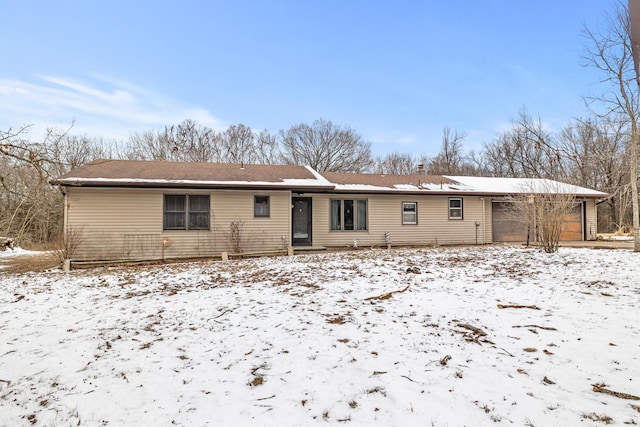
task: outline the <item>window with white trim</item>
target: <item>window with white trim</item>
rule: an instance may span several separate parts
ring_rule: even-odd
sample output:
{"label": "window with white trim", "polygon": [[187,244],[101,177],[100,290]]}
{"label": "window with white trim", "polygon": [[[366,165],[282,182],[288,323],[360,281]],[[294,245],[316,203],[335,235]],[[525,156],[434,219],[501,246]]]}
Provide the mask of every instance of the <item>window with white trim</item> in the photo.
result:
{"label": "window with white trim", "polygon": [[163,230],[210,230],[209,222],[210,216],[210,195],[184,195],[164,194],[163,219]]}
{"label": "window with white trim", "polygon": [[448,202],[448,215],[449,219],[456,220],[463,220],[463,198],[450,198]]}
{"label": "window with white trim", "polygon": [[417,225],[417,202],[402,202],[402,225]]}
{"label": "window with white trim", "polygon": [[333,231],[367,231],[368,209],[366,199],[332,199],[330,202],[330,229]]}

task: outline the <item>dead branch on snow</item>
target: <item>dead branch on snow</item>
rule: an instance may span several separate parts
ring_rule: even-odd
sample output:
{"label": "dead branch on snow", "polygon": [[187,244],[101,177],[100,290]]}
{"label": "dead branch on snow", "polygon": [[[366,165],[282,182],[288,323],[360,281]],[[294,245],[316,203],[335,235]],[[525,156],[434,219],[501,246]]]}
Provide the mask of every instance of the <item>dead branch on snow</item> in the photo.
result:
{"label": "dead branch on snow", "polygon": [[608,389],[598,384],[593,384],[593,391],[596,392],[607,394],[623,399],[634,400],[640,400],[640,397],[626,393],[618,392]]}
{"label": "dead branch on snow", "polygon": [[514,325],[513,328],[537,328],[545,330],[548,330],[557,331],[557,329],[553,327],[548,327],[536,325]]}
{"label": "dead branch on snow", "polygon": [[410,286],[410,284],[409,284],[404,289],[393,291],[383,294],[376,296],[365,298],[365,301],[374,300],[384,300],[389,299],[393,296],[391,295],[398,293],[402,293],[408,290]]}
{"label": "dead branch on snow", "polygon": [[507,304],[509,305],[498,304],[497,306],[499,309],[514,308],[518,309],[523,308],[539,310],[541,309],[535,305],[521,305]]}

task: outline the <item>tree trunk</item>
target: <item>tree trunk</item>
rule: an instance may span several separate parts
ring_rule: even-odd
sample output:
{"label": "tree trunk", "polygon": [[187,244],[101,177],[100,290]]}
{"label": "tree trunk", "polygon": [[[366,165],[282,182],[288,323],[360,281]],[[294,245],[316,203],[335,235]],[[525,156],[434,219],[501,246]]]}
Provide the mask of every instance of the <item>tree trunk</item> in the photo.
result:
{"label": "tree trunk", "polygon": [[[634,252],[640,252],[640,212],[638,196],[638,147],[640,135],[638,135],[637,118],[636,111],[630,111],[630,116],[632,129],[631,152],[630,180],[632,193],[632,199],[634,242]],[[629,0],[628,7],[628,15],[627,28],[631,44],[631,50],[635,75],[635,80],[638,87],[638,94],[640,94],[640,2],[637,0]]]}
{"label": "tree trunk", "polygon": [[[640,211],[638,195],[638,148],[640,136],[638,133],[637,124],[633,119],[632,128],[631,165],[630,170],[631,175],[630,179],[632,194],[633,225],[634,239],[634,252],[640,252]],[[640,79],[637,79],[639,90],[640,92]]]}

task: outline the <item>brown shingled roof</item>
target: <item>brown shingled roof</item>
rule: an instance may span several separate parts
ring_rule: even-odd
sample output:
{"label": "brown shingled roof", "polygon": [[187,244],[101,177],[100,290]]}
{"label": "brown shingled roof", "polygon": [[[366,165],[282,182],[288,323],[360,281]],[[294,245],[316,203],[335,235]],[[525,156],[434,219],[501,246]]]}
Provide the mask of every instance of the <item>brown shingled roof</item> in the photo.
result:
{"label": "brown shingled roof", "polygon": [[[328,172],[318,173],[307,167],[290,165],[247,165],[220,163],[147,161],[131,160],[96,160],[51,181],[51,184],[63,186],[130,187],[225,189],[285,189],[300,192],[313,192],[399,194],[406,193],[499,195],[524,193],[519,187],[524,184],[541,183],[546,180],[533,180],[510,178],[464,177],[450,177],[418,174],[410,175],[365,174]],[[606,193],[561,183],[553,182],[573,194],[588,197],[608,197]]]}
{"label": "brown shingled roof", "polygon": [[[192,187],[200,182],[201,186],[212,187],[222,186],[228,183],[235,187],[266,186],[279,183],[292,188],[312,186],[313,188],[325,186],[332,188],[329,184],[320,179],[308,169],[302,166],[284,165],[246,165],[222,163],[147,161],[134,160],[96,160],[51,181],[52,184],[67,185],[103,186],[107,184],[111,186],[137,186],[141,187],[150,186],[165,186],[169,187],[186,185],[185,180]],[[301,180],[286,185],[285,180]]]}

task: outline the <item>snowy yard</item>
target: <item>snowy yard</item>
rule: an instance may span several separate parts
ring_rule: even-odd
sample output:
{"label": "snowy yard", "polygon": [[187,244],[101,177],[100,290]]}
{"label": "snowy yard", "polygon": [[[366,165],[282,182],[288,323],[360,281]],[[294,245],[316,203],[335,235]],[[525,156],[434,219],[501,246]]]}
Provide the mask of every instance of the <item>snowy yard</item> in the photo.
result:
{"label": "snowy yard", "polygon": [[640,257],[630,251],[563,248],[551,255],[518,247],[471,247],[406,250],[373,250],[156,266],[107,268],[65,273],[59,271],[5,275],[0,288],[0,425],[94,426],[111,425],[251,426],[314,425],[455,426],[509,425],[522,426],[588,426],[640,424],[640,371]]}

